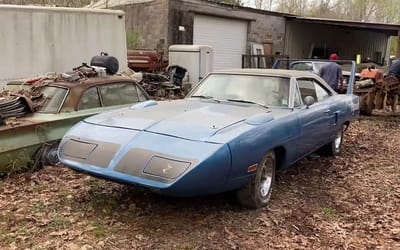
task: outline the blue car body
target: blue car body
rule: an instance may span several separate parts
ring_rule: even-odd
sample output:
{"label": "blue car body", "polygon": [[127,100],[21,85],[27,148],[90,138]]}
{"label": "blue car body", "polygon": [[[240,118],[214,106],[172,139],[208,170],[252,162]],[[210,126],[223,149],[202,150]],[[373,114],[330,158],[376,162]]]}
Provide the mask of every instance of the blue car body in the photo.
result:
{"label": "blue car body", "polygon": [[[358,97],[351,94],[338,95],[323,80],[314,74],[308,72],[281,70],[259,70],[241,69],[237,70],[210,73],[185,99],[170,101],[148,101],[126,108],[90,117],[71,128],[61,142],[58,154],[62,163],[75,170],[119,182],[144,186],[165,194],[176,196],[192,196],[212,194],[242,188],[255,174],[254,167],[262,160],[265,153],[269,151],[275,152],[277,169],[283,169],[332,141],[339,130],[344,126],[348,126],[358,115]],[[207,98],[196,98],[193,94],[206,79],[216,75],[244,76],[242,75],[277,77],[288,79],[290,86],[288,103],[283,107],[264,107],[253,103],[224,101]],[[317,80],[330,95],[308,107],[301,101],[295,106],[296,92],[300,90],[297,82],[302,79]]]}

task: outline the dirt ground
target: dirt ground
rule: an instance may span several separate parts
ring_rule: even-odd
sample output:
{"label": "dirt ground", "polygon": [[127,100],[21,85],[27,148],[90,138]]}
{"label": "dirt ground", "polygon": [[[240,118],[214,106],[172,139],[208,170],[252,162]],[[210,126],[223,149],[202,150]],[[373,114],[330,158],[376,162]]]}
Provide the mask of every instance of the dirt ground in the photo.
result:
{"label": "dirt ground", "polygon": [[341,155],[335,158],[308,157],[286,171],[279,173],[270,203],[266,208],[258,210],[248,210],[237,205],[229,194],[191,199],[177,199],[162,197],[140,188],[128,187],[76,173],[64,167],[47,167],[37,172],[16,175],[0,181],[0,249],[272,249],[325,249],[329,248],[346,249],[400,249],[400,118],[364,118],[357,122],[347,131]]}

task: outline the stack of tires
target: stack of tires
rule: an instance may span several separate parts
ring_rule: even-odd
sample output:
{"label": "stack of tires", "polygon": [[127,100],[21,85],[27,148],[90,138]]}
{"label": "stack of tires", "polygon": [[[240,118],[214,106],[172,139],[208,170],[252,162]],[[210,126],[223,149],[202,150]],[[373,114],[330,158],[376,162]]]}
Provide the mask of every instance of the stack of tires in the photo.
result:
{"label": "stack of tires", "polygon": [[15,117],[20,117],[26,115],[27,112],[25,100],[23,98],[16,96],[9,96],[1,98],[0,99],[0,115],[4,120],[4,118]]}

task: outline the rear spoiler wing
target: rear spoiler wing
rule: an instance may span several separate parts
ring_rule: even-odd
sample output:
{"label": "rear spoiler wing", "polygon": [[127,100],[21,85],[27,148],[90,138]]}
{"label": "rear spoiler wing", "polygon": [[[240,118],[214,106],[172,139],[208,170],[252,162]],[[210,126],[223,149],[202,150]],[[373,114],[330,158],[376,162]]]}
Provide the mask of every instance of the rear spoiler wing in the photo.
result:
{"label": "rear spoiler wing", "polygon": [[351,65],[351,67],[349,79],[347,85],[347,90],[346,94],[350,95],[353,94],[353,90],[355,79],[356,68],[356,64],[355,61],[351,60],[339,60],[331,61],[333,60],[315,59],[283,59],[280,58],[276,59],[272,67],[272,69],[286,69],[291,70],[290,66],[291,66],[293,62],[310,62],[308,63],[317,62],[335,62],[339,64],[340,65]]}

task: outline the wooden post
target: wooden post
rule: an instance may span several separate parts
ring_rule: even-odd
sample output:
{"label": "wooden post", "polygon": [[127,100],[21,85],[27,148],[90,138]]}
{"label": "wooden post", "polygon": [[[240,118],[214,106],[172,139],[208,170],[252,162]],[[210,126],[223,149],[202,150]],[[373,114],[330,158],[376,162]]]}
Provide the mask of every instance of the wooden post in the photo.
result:
{"label": "wooden post", "polygon": [[393,112],[397,112],[397,107],[399,99],[399,95],[396,94],[393,99],[395,99],[393,101],[393,105],[392,110]]}
{"label": "wooden post", "polygon": [[397,40],[397,44],[396,57],[398,60],[400,57],[400,29],[398,32]]}

